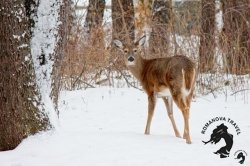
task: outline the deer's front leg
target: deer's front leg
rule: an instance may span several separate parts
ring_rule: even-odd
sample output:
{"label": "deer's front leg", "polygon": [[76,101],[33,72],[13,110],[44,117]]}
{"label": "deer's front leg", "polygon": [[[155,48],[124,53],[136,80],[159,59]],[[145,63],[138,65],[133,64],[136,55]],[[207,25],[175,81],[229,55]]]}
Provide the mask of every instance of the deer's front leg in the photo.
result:
{"label": "deer's front leg", "polygon": [[145,132],[146,135],[149,135],[150,133],[150,128],[152,119],[154,112],[156,100],[156,96],[155,98],[154,94],[150,94],[152,95],[148,95],[148,114],[146,127]]}

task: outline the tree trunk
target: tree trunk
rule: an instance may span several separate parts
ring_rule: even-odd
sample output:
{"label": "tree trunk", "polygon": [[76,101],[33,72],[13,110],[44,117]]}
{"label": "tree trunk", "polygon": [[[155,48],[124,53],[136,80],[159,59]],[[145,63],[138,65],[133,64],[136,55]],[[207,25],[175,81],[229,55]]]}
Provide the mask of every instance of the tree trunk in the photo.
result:
{"label": "tree trunk", "polygon": [[105,0],[89,0],[89,4],[87,14],[85,24],[85,28],[86,26],[89,32],[90,32],[96,28],[102,25],[104,13],[105,5]]}
{"label": "tree trunk", "polygon": [[152,30],[149,41],[149,55],[153,55],[155,57],[159,57],[168,56],[169,54],[169,46],[171,31],[171,24],[172,16],[171,18],[172,12],[172,1],[170,0],[156,0],[153,2],[152,13],[152,17],[151,26]]}
{"label": "tree trunk", "polygon": [[250,72],[250,29],[249,25],[250,19],[250,0],[223,0],[222,2],[223,22],[224,24],[221,37],[221,44],[223,48],[223,53],[225,70],[230,73],[237,74],[245,74]]}
{"label": "tree trunk", "polygon": [[[69,14],[70,2],[63,0],[63,3],[57,0],[40,1],[32,0],[19,0],[15,1],[0,1],[0,20],[5,23],[0,25],[0,47],[1,51],[0,58],[0,130],[0,150],[9,150],[14,148],[20,143],[22,139],[32,134],[49,129],[54,125],[51,117],[54,112],[53,108],[57,101],[59,91],[60,73],[59,71],[62,57],[64,54],[64,47],[66,43],[69,30]],[[58,27],[59,19],[62,24]],[[53,97],[55,104],[51,100]],[[51,115],[49,120],[48,113]],[[57,18],[58,14],[60,18]]]}
{"label": "tree trunk", "polygon": [[89,35],[88,39],[89,37],[88,43],[89,45],[103,48],[104,46],[104,34],[102,25],[104,13],[105,5],[105,0],[89,0],[89,4],[87,14],[85,24],[86,29],[87,27],[87,32]]}
{"label": "tree trunk", "polygon": [[201,25],[200,43],[199,54],[199,66],[200,72],[208,72],[212,70],[213,70],[215,61],[214,55],[215,53],[215,6],[215,0],[202,0]]}
{"label": "tree trunk", "polygon": [[0,101],[0,151],[14,149],[22,140],[24,138],[31,134],[48,129],[51,127],[47,116],[44,111],[44,106],[41,100],[35,79],[34,69],[30,52],[30,37],[31,39],[30,29],[31,23],[29,19],[29,8],[26,7],[31,5],[32,1],[19,0],[13,1],[7,1],[1,0],[0,3],[1,8],[0,11],[0,18],[1,22],[0,27]]}
{"label": "tree trunk", "polygon": [[124,42],[134,42],[134,27],[135,29],[134,20],[134,9],[133,0],[112,0],[112,27],[113,25],[112,34],[112,38],[114,39],[118,39]]}
{"label": "tree trunk", "polygon": [[58,30],[58,33],[60,37],[57,44],[54,55],[54,64],[52,74],[52,89],[51,94],[55,108],[57,112],[57,114],[59,114],[58,105],[58,99],[61,86],[61,80],[63,73],[62,67],[63,59],[66,55],[67,53],[68,39],[71,32],[71,28],[73,23],[73,15],[72,2],[68,0],[63,0],[63,2],[60,8],[60,17],[59,19],[61,23]]}
{"label": "tree trunk", "polygon": [[[152,8],[152,0],[139,0],[138,3],[135,8],[135,23],[136,35],[138,38],[141,37],[146,34],[147,37],[149,37],[151,32],[151,28]],[[146,48],[148,45],[148,43],[146,43]]]}

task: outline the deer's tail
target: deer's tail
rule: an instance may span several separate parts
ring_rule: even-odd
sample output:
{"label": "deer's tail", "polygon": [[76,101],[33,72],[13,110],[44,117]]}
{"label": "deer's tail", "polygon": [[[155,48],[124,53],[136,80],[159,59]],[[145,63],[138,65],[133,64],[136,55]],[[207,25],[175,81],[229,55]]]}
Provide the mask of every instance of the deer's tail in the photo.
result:
{"label": "deer's tail", "polygon": [[186,71],[183,69],[182,68],[183,80],[183,88],[184,86],[187,92],[187,94],[191,94],[189,93],[193,90],[195,82],[196,76],[196,70],[194,69],[189,70],[191,71]]}

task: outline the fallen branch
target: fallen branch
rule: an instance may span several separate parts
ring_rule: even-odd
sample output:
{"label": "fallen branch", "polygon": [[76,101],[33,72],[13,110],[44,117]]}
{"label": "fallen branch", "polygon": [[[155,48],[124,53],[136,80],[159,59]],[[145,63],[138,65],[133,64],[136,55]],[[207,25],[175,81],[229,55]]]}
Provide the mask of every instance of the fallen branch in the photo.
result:
{"label": "fallen branch", "polygon": [[250,89],[241,89],[243,90],[236,91],[231,94],[231,96],[232,96],[240,92],[246,91],[250,90]]}

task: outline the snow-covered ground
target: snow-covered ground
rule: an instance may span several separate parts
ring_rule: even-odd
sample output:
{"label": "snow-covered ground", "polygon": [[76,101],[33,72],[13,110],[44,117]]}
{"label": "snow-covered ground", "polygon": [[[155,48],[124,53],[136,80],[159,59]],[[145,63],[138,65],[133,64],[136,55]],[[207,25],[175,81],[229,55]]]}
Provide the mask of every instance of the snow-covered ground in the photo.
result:
{"label": "snow-covered ground", "polygon": [[[211,96],[199,97],[192,103],[190,120],[192,143],[191,145],[186,144],[184,140],[175,137],[163,103],[160,99],[158,101],[153,120],[151,130],[151,135],[143,135],[147,113],[147,96],[141,91],[130,88],[106,88],[99,88],[76,91],[61,91],[60,108],[61,112],[60,117],[60,124],[57,130],[32,136],[26,139],[13,151],[0,152],[0,165],[3,166],[162,166],[166,165],[171,166],[235,166],[240,165],[233,154],[238,150],[243,150],[248,153],[244,165],[250,165],[250,102],[249,97],[241,95],[228,97],[226,102],[223,94],[216,99]],[[234,134],[234,142],[230,157],[222,159],[213,153],[225,144],[223,140],[216,145],[212,144],[203,145],[202,140],[208,141],[213,130],[220,122],[211,124],[208,128],[205,135],[201,133],[202,129],[207,122],[214,117],[224,117],[233,119],[237,124],[242,132],[238,137],[233,126],[226,122],[222,122],[229,127],[229,133]],[[174,105],[174,113],[178,128],[182,133],[183,129],[183,120],[180,112]]]}

